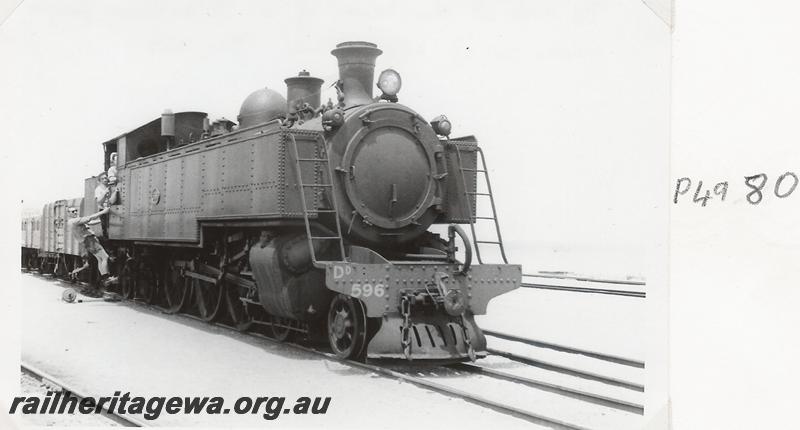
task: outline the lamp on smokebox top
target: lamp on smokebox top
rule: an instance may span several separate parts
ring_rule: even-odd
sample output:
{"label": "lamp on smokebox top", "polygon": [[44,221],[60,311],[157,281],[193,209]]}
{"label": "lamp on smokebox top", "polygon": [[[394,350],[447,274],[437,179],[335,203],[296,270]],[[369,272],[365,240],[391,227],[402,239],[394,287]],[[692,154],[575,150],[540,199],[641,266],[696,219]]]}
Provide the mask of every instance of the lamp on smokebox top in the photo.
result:
{"label": "lamp on smokebox top", "polygon": [[431,120],[430,124],[436,134],[447,137],[451,133],[452,125],[448,118],[444,115],[440,115]]}
{"label": "lamp on smokebox top", "polygon": [[380,73],[376,86],[382,91],[381,99],[396,103],[398,101],[397,94],[401,88],[402,84],[402,80],[399,73],[392,69],[386,69]]}

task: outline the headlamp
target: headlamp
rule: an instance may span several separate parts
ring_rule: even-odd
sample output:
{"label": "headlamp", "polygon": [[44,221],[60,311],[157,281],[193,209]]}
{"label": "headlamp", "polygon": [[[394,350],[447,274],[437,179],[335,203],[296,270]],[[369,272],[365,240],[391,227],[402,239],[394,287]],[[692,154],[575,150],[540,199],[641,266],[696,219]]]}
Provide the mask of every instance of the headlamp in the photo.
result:
{"label": "headlamp", "polygon": [[380,73],[377,84],[377,87],[382,91],[385,98],[390,99],[395,98],[402,85],[402,80],[398,72],[392,69],[386,69]]}

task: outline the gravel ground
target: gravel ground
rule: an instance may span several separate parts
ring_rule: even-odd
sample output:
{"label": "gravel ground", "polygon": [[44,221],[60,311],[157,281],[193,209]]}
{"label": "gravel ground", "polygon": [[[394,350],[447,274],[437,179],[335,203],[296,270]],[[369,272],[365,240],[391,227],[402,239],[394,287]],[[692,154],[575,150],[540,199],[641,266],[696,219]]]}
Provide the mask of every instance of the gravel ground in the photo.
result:
{"label": "gravel ground", "polygon": [[[25,415],[18,413],[17,416],[23,425],[28,426],[64,426],[95,427],[118,427],[119,424],[101,415],[91,414],[62,414],[46,415],[35,414]],[[48,387],[35,378],[25,373],[21,373],[20,378],[20,396],[25,396],[27,397],[36,396],[43,399],[48,393]]]}

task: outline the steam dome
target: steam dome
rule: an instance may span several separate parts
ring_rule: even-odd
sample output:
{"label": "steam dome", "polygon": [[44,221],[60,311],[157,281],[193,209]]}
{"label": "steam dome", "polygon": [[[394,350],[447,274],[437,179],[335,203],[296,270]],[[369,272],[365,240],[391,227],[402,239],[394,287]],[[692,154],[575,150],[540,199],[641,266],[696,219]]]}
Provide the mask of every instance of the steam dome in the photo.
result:
{"label": "steam dome", "polygon": [[238,118],[240,128],[246,128],[268,122],[280,117],[285,117],[287,114],[287,101],[281,94],[273,90],[266,88],[262,88],[251,93],[244,101],[241,106]]}

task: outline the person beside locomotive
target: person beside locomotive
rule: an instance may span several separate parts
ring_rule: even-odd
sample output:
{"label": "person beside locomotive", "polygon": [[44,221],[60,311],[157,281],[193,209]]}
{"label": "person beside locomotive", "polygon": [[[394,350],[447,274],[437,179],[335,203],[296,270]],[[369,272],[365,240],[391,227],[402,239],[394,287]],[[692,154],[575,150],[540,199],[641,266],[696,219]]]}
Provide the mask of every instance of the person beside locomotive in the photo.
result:
{"label": "person beside locomotive", "polygon": [[95,202],[97,206],[97,212],[85,217],[78,217],[78,209],[74,207],[68,209],[71,218],[67,222],[67,227],[76,239],[83,244],[83,265],[73,270],[69,275],[73,279],[77,278],[78,274],[91,267],[89,255],[94,255],[98,262],[98,271],[100,272],[102,285],[106,286],[117,283],[117,277],[110,275],[109,262],[111,258],[105,250],[99,239],[89,226],[101,224],[103,238],[107,236],[107,215],[110,211],[110,206],[118,201],[117,178],[117,152],[110,154],[110,165],[107,171],[100,172],[96,178],[97,184],[94,191]]}
{"label": "person beside locomotive", "polygon": [[[97,205],[97,210],[101,211],[109,206],[110,189],[108,185],[108,181],[107,176],[105,172],[101,172],[97,177],[97,184],[95,188],[94,194]],[[100,221],[98,220],[94,220],[89,224],[95,224]]]}
{"label": "person beside locomotive", "polygon": [[112,152],[109,157],[110,161],[110,165],[107,172],[108,185],[115,186],[117,182],[117,160],[118,156],[116,152]]}
{"label": "person beside locomotive", "polygon": [[[94,233],[89,226],[90,221],[97,219],[106,214],[110,209],[106,207],[100,211],[85,217],[79,217],[78,208],[70,207],[68,211],[70,218],[67,222],[67,227],[76,239],[83,244],[85,256],[90,253],[97,259],[98,265],[98,269],[101,275],[100,281],[103,286],[108,286],[117,283],[118,279],[116,276],[112,276],[109,269],[109,256]],[[89,267],[88,259],[84,257],[84,265],[72,271],[71,274],[74,278],[79,273]]]}
{"label": "person beside locomotive", "polygon": [[[116,186],[117,182],[116,171],[116,153],[111,153],[112,165],[108,170],[108,173],[104,172],[100,172],[97,177],[97,184],[94,193],[95,200],[97,205],[97,210],[102,211],[108,209],[105,213],[110,212],[110,206],[117,203],[119,191]],[[102,234],[103,237],[107,237],[108,225],[108,216],[101,216],[89,222],[88,225],[95,225],[101,222]]]}
{"label": "person beside locomotive", "polygon": [[118,156],[116,152],[110,153],[110,165],[105,176],[106,178],[106,184],[105,184],[108,188],[107,199],[108,205],[113,205],[118,204],[119,192],[117,185],[118,181],[117,174],[117,162]]}

